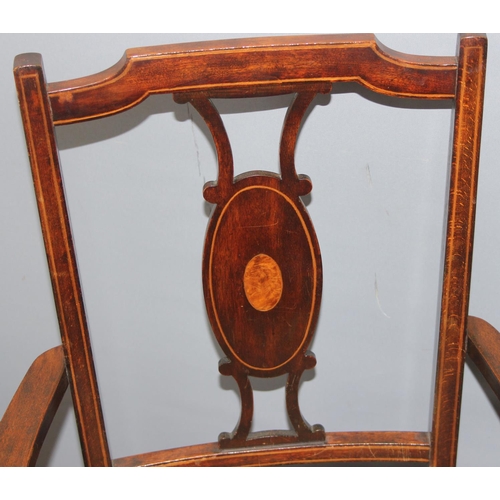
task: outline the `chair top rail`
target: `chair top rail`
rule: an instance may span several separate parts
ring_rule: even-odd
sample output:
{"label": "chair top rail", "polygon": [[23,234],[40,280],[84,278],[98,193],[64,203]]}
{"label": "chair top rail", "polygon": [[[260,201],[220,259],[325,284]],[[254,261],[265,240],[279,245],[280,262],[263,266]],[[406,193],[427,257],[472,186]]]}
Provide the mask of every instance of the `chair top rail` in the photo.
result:
{"label": "chair top rail", "polygon": [[[117,64],[102,72],[86,77],[48,84],[48,91],[55,125],[62,125],[111,115],[135,106],[151,94],[163,93],[204,92],[221,96],[234,97],[291,92],[294,86],[320,82],[356,82],[378,93],[399,97],[427,99],[453,99],[455,95],[457,62],[455,57],[418,56],[399,53],[383,46],[374,35],[310,35],[252,38],[220,41],[198,42],[129,49]],[[15,67],[43,64],[39,54],[22,54],[15,59]]]}

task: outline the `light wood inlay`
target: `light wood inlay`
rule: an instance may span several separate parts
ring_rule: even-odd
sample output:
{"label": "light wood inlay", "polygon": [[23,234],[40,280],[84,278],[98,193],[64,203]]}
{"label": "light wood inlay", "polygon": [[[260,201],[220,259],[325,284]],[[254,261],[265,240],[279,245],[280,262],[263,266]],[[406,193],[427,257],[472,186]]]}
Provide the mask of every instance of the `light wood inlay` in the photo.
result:
{"label": "light wood inlay", "polygon": [[246,296],[251,305],[257,310],[263,312],[271,310],[277,305],[281,297],[283,288],[283,283],[281,271],[277,263],[269,256],[265,254],[259,254],[252,258],[248,263],[245,269],[244,278],[244,288]]}

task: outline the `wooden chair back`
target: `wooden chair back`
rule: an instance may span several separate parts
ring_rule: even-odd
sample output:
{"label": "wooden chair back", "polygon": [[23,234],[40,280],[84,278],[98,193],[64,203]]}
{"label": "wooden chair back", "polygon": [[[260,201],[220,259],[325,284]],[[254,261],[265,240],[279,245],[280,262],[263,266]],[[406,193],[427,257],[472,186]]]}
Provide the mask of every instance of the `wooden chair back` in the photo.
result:
{"label": "wooden chair back", "polygon": [[[85,464],[93,466],[126,465],[210,465],[275,464],[336,461],[422,461],[433,465],[455,465],[465,348],[486,57],[486,38],[479,35],[460,35],[456,57],[426,57],[400,54],[385,48],[371,35],[322,36],[317,35],[250,39],[160,46],[128,50],[118,64],[97,75],[55,83],[46,83],[40,54],[23,54],[16,57],[14,70],[62,341]],[[170,92],[178,103],[190,102],[203,117],[213,137],[218,157],[218,180],[206,183],[202,196],[215,207],[209,221],[203,257],[203,282],[205,301],[212,330],[226,356],[219,365],[221,373],[235,378],[241,394],[241,419],[233,432],[221,434],[218,442],[112,460],[109,451],[96,376],[55,136],[55,127],[100,118],[128,110],[151,95]],[[317,363],[309,349],[320,309],[322,285],[321,253],[313,225],[301,198],[313,189],[308,177],[295,172],[294,155],[299,126],[312,100],[319,93],[329,93],[336,82],[355,82],[387,97],[453,101],[455,109],[449,184],[449,201],[433,416],[431,432],[328,432],[320,425],[309,425],[299,411],[298,388],[302,373]],[[280,175],[256,170],[234,177],[230,142],[212,99],[295,94],[286,116],[280,144]],[[252,433],[253,399],[249,377],[273,377],[287,373],[286,408],[293,430]]]}

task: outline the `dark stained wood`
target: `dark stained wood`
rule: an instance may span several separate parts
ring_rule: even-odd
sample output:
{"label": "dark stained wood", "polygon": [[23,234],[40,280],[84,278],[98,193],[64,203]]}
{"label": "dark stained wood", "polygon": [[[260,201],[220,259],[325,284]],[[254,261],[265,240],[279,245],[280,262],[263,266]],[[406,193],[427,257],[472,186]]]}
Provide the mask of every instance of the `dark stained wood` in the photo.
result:
{"label": "dark stained wood", "polygon": [[[319,35],[311,36],[261,38],[129,49],[115,66],[97,75],[46,85],[40,56],[32,53],[16,57],[15,73],[45,245],[82,447],[86,465],[112,465],[107,442],[55,141],[53,127],[103,117],[129,109],[154,93],[173,93],[176,102],[190,102],[202,116],[214,138],[219,164],[219,178],[204,185],[203,197],[216,205],[208,225],[203,261],[203,283],[208,315],[215,335],[227,358],[220,361],[220,373],[236,378],[242,400],[240,421],[232,433],[222,433],[220,442],[116,460],[113,465],[179,464],[184,465],[256,465],[333,461],[423,461],[435,466],[455,465],[466,334],[486,56],[486,37],[477,35],[461,35],[457,57],[429,57],[400,54],[383,47],[373,35]],[[313,225],[300,198],[312,190],[311,179],[294,171],[294,147],[302,118],[317,92],[328,92],[334,82],[356,82],[376,92],[395,97],[454,100],[456,107],[450,179],[450,191],[432,433],[410,432],[325,433],[321,426],[310,426],[299,412],[298,387],[302,372],[316,365],[315,356],[308,351],[320,307],[322,283],[321,256]],[[296,94],[285,119],[280,147],[281,175],[260,171],[247,172],[235,178],[230,142],[212,99],[285,94]],[[287,372],[286,405],[293,430],[250,433],[253,411],[253,397],[249,376],[276,376]],[[264,280],[257,287],[255,275]]]}
{"label": "dark stained wood", "polygon": [[462,384],[466,347],[466,327],[468,311],[478,172],[486,64],[486,38],[462,35],[459,41],[457,92],[450,183],[450,188],[441,311],[441,318],[432,431],[432,465],[454,466],[456,462]]}
{"label": "dark stained wood", "polygon": [[356,81],[377,92],[389,95],[433,99],[453,99],[455,94],[456,60],[452,57],[434,57],[410,56],[387,49],[372,35],[310,35],[306,36],[261,38],[162,46],[128,50],[120,61],[107,71],[84,78],[49,84],[48,89],[55,124],[71,123],[112,114],[130,108],[154,93],[211,90],[233,93],[239,88],[243,92],[263,86],[273,86],[278,88],[282,85],[324,81]]}
{"label": "dark stained wood", "polygon": [[402,462],[428,463],[429,459],[430,438],[428,433],[408,432],[340,432],[338,433],[326,433],[326,439],[324,443],[301,446],[277,446],[270,448],[257,448],[230,450],[220,450],[218,443],[212,443],[149,453],[114,460],[113,465],[118,467],[147,466],[244,466],[250,465],[255,466],[294,464],[318,464],[328,462]]}
{"label": "dark stained wood", "polygon": [[45,352],[36,359],[29,369],[11,401],[0,423],[0,467],[10,467],[35,466],[43,442],[68,385],[62,346],[58,346]]}
{"label": "dark stained wood", "polygon": [[468,336],[467,343],[467,353],[479,370],[498,398],[500,399],[500,332],[487,322],[480,318],[469,316],[468,320],[467,329]]}
{"label": "dark stained wood", "polygon": [[41,57],[37,54],[28,54],[15,57],[14,72],[30,160],[39,213],[62,340],[68,364],[68,375],[76,412],[84,459],[87,465],[110,465],[110,460],[104,426],[83,301],[62,182],[51,111],[46,89]]}
{"label": "dark stained wood", "polygon": [[[175,95],[178,102],[188,101],[200,112],[213,136],[218,156],[219,172],[217,181],[208,183],[204,189],[204,197],[216,205],[208,224],[203,261],[203,282],[206,306],[214,335],[228,358],[220,363],[220,372],[235,379],[240,390],[242,409],[239,423],[233,432],[220,434],[220,443],[223,448],[317,441],[325,441],[324,429],[321,425],[310,426],[301,415],[298,399],[298,388],[302,373],[316,365],[315,356],[307,351],[313,335],[320,307],[322,283],[321,255],[312,223],[299,197],[312,191],[310,179],[295,173],[294,152],[301,120],[317,92],[331,90],[321,83],[315,91],[298,92],[285,117],[280,148],[281,175],[260,171],[248,172],[234,179],[233,160],[229,139],[217,110],[208,98],[209,92]],[[253,411],[253,397],[249,376],[268,378],[287,373],[286,407],[294,432],[275,430],[250,434]]]}

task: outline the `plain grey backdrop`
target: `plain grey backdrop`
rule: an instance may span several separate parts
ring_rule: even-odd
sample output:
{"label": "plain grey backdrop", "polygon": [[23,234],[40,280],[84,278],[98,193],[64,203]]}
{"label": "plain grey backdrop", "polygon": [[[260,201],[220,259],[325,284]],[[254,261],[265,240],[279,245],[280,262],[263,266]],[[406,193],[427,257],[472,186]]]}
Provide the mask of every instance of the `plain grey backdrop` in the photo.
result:
{"label": "plain grey backdrop", "polygon": [[[203,183],[216,178],[216,160],[209,133],[193,108],[175,104],[169,96],[154,96],[127,113],[95,122],[70,126],[57,131],[63,171],[112,457],[216,440],[219,432],[233,430],[239,415],[239,399],[234,382],[218,374],[217,364],[222,354],[211,334],[204,310],[201,283],[201,255],[209,208],[202,198]],[[314,189],[305,201],[316,228],[323,255],[324,289],[321,316],[312,348],[319,364],[305,376],[300,392],[301,411],[310,423],[321,423],[329,430],[430,430],[446,199],[446,183],[452,110],[447,104],[419,106],[410,101],[390,101],[352,85],[338,85],[330,95],[317,98],[303,125],[296,153],[297,170],[312,177]],[[0,39],[1,158],[0,415],[5,410],[25,372],[38,354],[60,343],[59,335],[12,72],[14,55],[24,52],[41,52],[49,82],[96,73],[114,64],[128,47],[241,36],[218,34],[72,34],[1,34]],[[500,240],[500,181],[498,132],[500,121],[500,34],[490,35],[470,312],[500,326],[500,263],[497,257]],[[277,171],[279,136],[289,97],[217,102],[232,141],[236,173],[256,169]],[[500,407],[467,366],[465,374],[458,466],[500,466]],[[66,396],[41,454],[39,465],[74,466],[82,464],[73,412]],[[284,407],[284,378],[268,381],[254,380],[256,395],[255,430],[288,427]],[[457,34],[379,34],[380,42],[398,51],[428,55],[455,55]]]}

